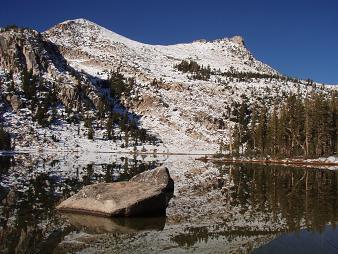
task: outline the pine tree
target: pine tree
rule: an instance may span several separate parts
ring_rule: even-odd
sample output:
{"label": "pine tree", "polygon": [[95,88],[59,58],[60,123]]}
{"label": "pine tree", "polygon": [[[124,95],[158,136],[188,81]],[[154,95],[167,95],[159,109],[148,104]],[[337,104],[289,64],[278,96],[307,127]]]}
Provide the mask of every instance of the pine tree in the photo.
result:
{"label": "pine tree", "polygon": [[85,118],[84,123],[84,127],[88,128],[92,127],[92,123],[93,123],[92,119],[90,117],[86,117],[88,118]]}
{"label": "pine tree", "polygon": [[107,121],[106,128],[107,132],[107,136],[108,140],[110,140],[114,139],[114,134],[113,123],[113,119],[111,115],[110,115]]}
{"label": "pine tree", "polygon": [[240,131],[238,125],[239,124],[236,124],[232,133],[232,142],[231,151],[232,155],[239,155],[241,142]]}
{"label": "pine tree", "polygon": [[22,87],[27,99],[31,100],[34,99],[34,98],[36,94],[36,78],[33,74],[33,72],[31,68],[28,72],[27,69],[24,69],[21,75]]}
{"label": "pine tree", "polygon": [[258,124],[255,132],[256,132],[257,139],[256,137],[257,142],[257,146],[260,152],[261,156],[263,156],[266,154],[267,138],[267,108],[264,106],[261,110],[259,117]]}
{"label": "pine tree", "polygon": [[248,125],[250,121],[250,113],[249,108],[247,103],[243,98],[243,100],[239,109],[237,122],[239,123],[238,127],[239,133],[240,149],[241,151],[239,152],[243,153],[244,149],[244,143],[245,145],[248,141]]}
{"label": "pine tree", "polygon": [[97,114],[99,118],[100,119],[104,118],[105,113],[107,109],[107,105],[101,100],[98,105],[97,111],[98,110]]}
{"label": "pine tree", "polygon": [[90,126],[88,130],[88,139],[93,140],[94,140],[95,131],[94,130],[92,126]]}
{"label": "pine tree", "polygon": [[270,111],[265,107],[260,108],[256,105],[252,105],[252,114],[244,103],[240,104],[233,104],[232,116],[227,118],[234,122],[235,126],[233,130],[229,130],[230,144],[230,149],[234,155],[238,155],[244,152],[248,155],[253,153],[263,156],[269,155],[273,156],[292,157],[302,156],[309,157],[328,156],[337,153],[337,130],[338,120],[337,113],[338,103],[337,92],[333,92],[330,96],[324,93],[313,93],[309,95],[304,99],[300,96],[296,94],[289,95],[283,104],[277,108],[276,106]]}
{"label": "pine tree", "polygon": [[125,143],[125,147],[128,147],[129,145],[129,132],[127,129],[125,132],[124,139]]}
{"label": "pine tree", "polygon": [[304,119],[305,113],[303,104],[301,98],[296,95],[292,95],[288,97],[286,102],[287,114],[287,124],[286,128],[288,137],[290,144],[289,148],[290,150],[290,155],[295,156],[299,155],[305,150],[305,146],[304,127]]}
{"label": "pine tree", "polygon": [[304,102],[305,108],[304,130],[305,140],[305,155],[306,157],[311,156],[313,156],[314,152],[314,134],[313,136],[314,130],[314,124],[313,109],[313,105],[312,100],[308,97],[306,97]]}
{"label": "pine tree", "polygon": [[329,127],[331,123],[331,119],[329,111],[329,103],[322,94],[315,94],[313,95],[314,99],[314,104],[315,112],[314,110],[315,126],[315,155],[318,156],[322,156],[327,155],[329,154],[328,149],[329,151],[329,141],[330,137],[329,132]]}
{"label": "pine tree", "polygon": [[331,120],[330,133],[330,154],[337,154],[337,148],[338,150],[337,141],[337,135],[338,117],[337,113],[338,107],[338,93],[337,91],[333,91],[330,96],[330,116]]}
{"label": "pine tree", "polygon": [[250,153],[255,153],[257,148],[257,137],[256,130],[258,121],[257,106],[258,105],[253,105],[252,108],[251,124],[250,125],[248,141],[248,147],[250,151]]}
{"label": "pine tree", "polygon": [[0,150],[11,150],[11,138],[9,133],[4,130],[2,126],[0,126]]}
{"label": "pine tree", "polygon": [[273,111],[269,119],[267,134],[268,135],[267,140],[268,145],[269,149],[269,154],[275,158],[278,152],[278,117],[277,113],[276,106],[274,106]]}
{"label": "pine tree", "polygon": [[47,118],[47,110],[44,106],[40,105],[39,105],[37,110],[36,117],[35,115],[36,120],[38,123],[39,124],[44,127],[48,126],[48,122],[46,118]]}
{"label": "pine tree", "polygon": [[122,131],[126,131],[124,130],[128,129],[128,123],[129,121],[128,114],[126,111],[125,114],[123,116],[122,120],[120,122],[120,127]]}
{"label": "pine tree", "polygon": [[93,120],[89,117],[85,119],[84,124],[85,127],[88,128],[88,136],[87,134],[88,139],[94,140],[92,139],[94,139],[95,131],[92,125],[93,125]]}

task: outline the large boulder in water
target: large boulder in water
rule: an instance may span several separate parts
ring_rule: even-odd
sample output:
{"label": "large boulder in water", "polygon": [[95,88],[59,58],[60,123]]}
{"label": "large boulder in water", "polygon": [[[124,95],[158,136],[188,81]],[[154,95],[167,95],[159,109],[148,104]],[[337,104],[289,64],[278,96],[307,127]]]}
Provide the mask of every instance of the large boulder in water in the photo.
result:
{"label": "large boulder in water", "polygon": [[125,217],[146,216],[163,215],[174,190],[174,183],[170,176],[167,168],[163,167],[159,167],[153,170],[146,171],[125,182],[107,183],[100,183],[86,186],[76,194],[61,203],[56,209],[66,212],[71,212],[111,217]]}

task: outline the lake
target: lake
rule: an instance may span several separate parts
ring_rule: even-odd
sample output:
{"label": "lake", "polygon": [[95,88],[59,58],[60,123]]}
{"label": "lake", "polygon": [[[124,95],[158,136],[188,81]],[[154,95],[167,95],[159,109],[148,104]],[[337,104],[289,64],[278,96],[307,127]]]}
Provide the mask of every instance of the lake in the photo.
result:
{"label": "lake", "polygon": [[[335,226],[338,219],[338,172],[329,170],[296,168],[280,166],[249,164],[216,164],[198,161],[192,156],[137,156],[117,154],[19,154],[9,157],[0,157],[0,253],[239,253],[338,253],[338,231]],[[61,214],[55,211],[55,206],[63,200],[78,191],[82,186],[98,182],[111,182],[127,180],[133,176],[146,170],[151,170],[160,165],[167,166],[175,183],[175,191],[166,212],[166,217],[151,218],[111,219],[71,214]]]}

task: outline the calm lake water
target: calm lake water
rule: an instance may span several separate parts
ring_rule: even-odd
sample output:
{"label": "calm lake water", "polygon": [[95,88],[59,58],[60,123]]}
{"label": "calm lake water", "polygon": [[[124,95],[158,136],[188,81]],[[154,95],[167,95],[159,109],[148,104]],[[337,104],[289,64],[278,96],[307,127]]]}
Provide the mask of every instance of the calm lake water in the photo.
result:
{"label": "calm lake water", "polygon": [[[338,253],[338,230],[335,225],[338,220],[338,173],[329,170],[294,168],[279,166],[204,163],[189,157],[135,157],[125,158],[120,155],[90,156],[77,157],[73,155],[57,156],[48,156],[16,155],[12,157],[0,157],[0,253],[198,253]],[[61,201],[79,190],[82,186],[97,182],[110,182],[127,180],[136,174],[146,170],[150,170],[162,164],[168,167],[175,182],[175,191],[168,208],[166,217],[155,218],[109,219],[80,215],[60,214],[55,211],[55,206]]]}

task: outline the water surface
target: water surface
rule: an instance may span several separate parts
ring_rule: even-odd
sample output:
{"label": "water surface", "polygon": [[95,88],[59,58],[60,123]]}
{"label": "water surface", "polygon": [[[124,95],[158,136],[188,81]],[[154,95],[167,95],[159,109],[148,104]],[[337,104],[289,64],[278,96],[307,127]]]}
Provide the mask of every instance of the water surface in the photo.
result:
{"label": "water surface", "polygon": [[[0,253],[176,253],[338,253],[338,232],[335,225],[338,220],[337,172],[327,170],[295,168],[279,166],[228,164],[217,165],[197,161],[189,157],[122,157],[115,155],[107,158],[93,157],[82,159],[70,156],[45,156],[17,155],[13,157],[0,157]],[[98,182],[110,182],[127,180],[136,174],[146,170],[150,170],[161,164],[167,165],[175,182],[175,194],[168,207],[166,217],[154,218],[110,219],[87,216],[57,213],[54,208],[60,201],[68,197],[85,185]]]}

